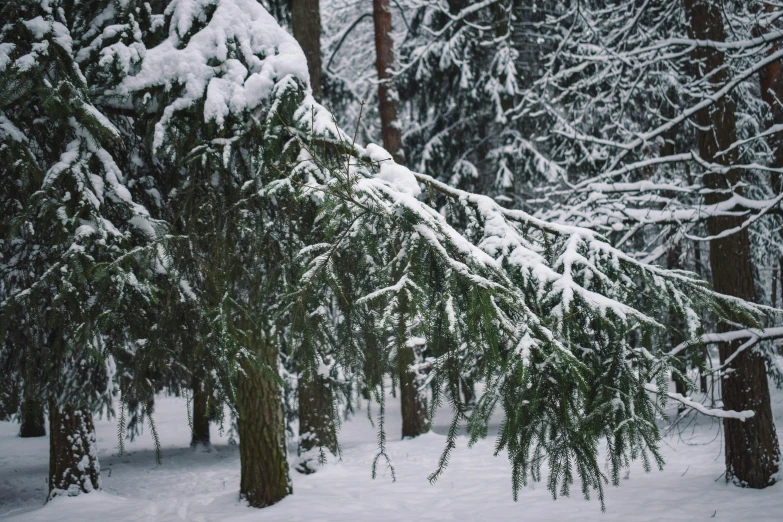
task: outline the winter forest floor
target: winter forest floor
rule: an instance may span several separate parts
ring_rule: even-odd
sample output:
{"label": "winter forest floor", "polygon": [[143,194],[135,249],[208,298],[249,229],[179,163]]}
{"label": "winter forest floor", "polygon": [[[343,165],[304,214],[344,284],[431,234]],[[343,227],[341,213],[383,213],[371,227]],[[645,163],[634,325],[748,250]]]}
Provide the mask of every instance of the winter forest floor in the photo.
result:
{"label": "winter forest floor", "polygon": [[[0,421],[0,519],[10,518],[16,521],[283,521],[287,522],[356,521],[454,521],[624,520],[783,520],[783,483],[760,491],[742,489],[724,484],[721,434],[717,424],[704,417],[665,438],[662,450],[667,463],[663,471],[644,472],[640,462],[634,463],[618,488],[606,487],[607,512],[602,514],[597,500],[583,501],[578,483],[573,487],[571,497],[554,501],[543,483],[532,484],[522,490],[516,503],[512,500],[509,467],[504,455],[493,457],[493,442],[491,438],[469,449],[463,436],[447,470],[435,485],[428,484],[427,475],[434,470],[443,445],[448,412],[444,410],[435,421],[435,432],[413,440],[396,441],[400,428],[398,401],[390,397],[387,405],[388,451],[395,469],[396,483],[383,465],[378,479],[371,479],[371,464],[376,451],[376,432],[367,420],[365,408],[344,424],[341,432],[342,460],[331,462],[310,477],[292,472],[294,494],[278,504],[259,511],[239,504],[239,453],[213,425],[213,449],[210,453],[195,452],[188,447],[190,435],[184,398],[159,397],[155,417],[163,449],[163,464],[156,467],[152,440],[147,431],[125,446],[128,454],[118,457],[115,420],[96,422],[104,491],[75,498],[60,498],[44,506],[48,460],[48,438],[18,439],[18,425]],[[783,435],[783,392],[773,390],[773,405],[779,437]]]}

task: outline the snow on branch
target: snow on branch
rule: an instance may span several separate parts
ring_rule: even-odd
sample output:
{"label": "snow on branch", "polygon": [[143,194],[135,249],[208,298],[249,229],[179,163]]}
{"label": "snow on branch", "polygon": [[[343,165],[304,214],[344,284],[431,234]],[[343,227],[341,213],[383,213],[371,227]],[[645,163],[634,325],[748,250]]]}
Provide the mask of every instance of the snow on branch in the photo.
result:
{"label": "snow on branch", "polygon": [[[679,393],[667,392],[666,396],[673,400],[678,402],[691,409],[695,410],[704,415],[718,418],[731,419],[736,419],[744,422],[745,420],[754,416],[755,412],[751,410],[738,411],[707,408],[702,404],[686,397]],[[651,384],[646,384],[645,389],[651,393],[659,394],[658,388]]]}
{"label": "snow on branch", "polygon": [[763,330],[761,329],[745,329],[722,333],[714,333],[704,334],[694,339],[686,341],[676,346],[670,353],[671,356],[675,356],[687,349],[702,344],[717,344],[749,339],[754,344],[761,341],[765,341],[783,338],[783,327],[775,327]]}

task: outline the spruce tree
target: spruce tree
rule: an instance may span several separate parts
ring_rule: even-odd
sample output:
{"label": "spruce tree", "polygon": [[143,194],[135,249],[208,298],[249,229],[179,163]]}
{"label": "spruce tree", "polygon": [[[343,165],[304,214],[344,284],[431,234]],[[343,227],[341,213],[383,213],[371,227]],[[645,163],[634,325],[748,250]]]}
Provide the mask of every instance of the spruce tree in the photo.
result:
{"label": "spruce tree", "polygon": [[[421,24],[430,29],[409,42],[400,72],[411,87],[401,97],[409,99],[420,127],[439,129],[447,115],[454,120],[446,133],[410,134],[406,146],[418,162],[447,170],[438,176],[455,184],[479,186],[501,204],[534,212],[538,218],[599,230],[613,244],[635,258],[676,268],[701,270],[701,244],[710,243],[710,268],[701,272],[721,292],[769,304],[777,302],[777,279],[759,267],[779,265],[780,218],[776,211],[781,199],[774,90],[781,57],[777,7],[743,2],[639,3],[620,0],[612,2],[530,2],[531,16],[520,16],[520,2],[449,2],[449,15],[438,13],[439,4],[425,5]],[[747,424],[724,420],[727,431],[746,431],[739,439],[754,441],[755,452],[727,450],[727,477],[746,476],[736,482],[762,488],[774,474],[778,443],[765,403],[769,392],[765,372],[781,380],[769,345],[753,337],[745,343],[721,345],[721,364],[710,370],[698,350],[676,349],[682,360],[673,373],[677,390],[686,394],[691,387],[682,370],[695,367],[721,377],[726,400],[739,410],[737,390],[753,390],[744,400],[758,400],[759,416]],[[475,121],[480,125],[486,112],[502,122],[501,140],[492,142],[492,131],[476,138],[453,131]],[[691,346],[688,324],[675,309],[670,319],[670,346]],[[543,60],[523,74],[522,66],[530,63],[520,42],[531,35],[546,53]],[[459,79],[461,89],[419,88],[422,82],[441,80],[444,68],[453,72],[444,81]],[[510,66],[487,73],[485,56],[492,53],[502,65],[501,56],[517,56]],[[708,316],[705,328],[719,330],[716,339],[730,338],[728,323]],[[737,454],[765,465],[733,462]],[[470,54],[484,34],[480,55]],[[455,103],[454,98],[464,92],[465,102]],[[765,476],[754,478],[751,467]]]}
{"label": "spruce tree", "polygon": [[[311,473],[316,470],[315,461],[323,462],[326,457],[325,450],[334,455],[338,454],[337,431],[337,404],[336,383],[327,376],[311,372],[307,364],[295,364],[297,375],[297,415],[299,427],[298,455],[300,459],[295,469],[304,473]],[[291,3],[291,23],[292,33],[301,47],[307,59],[309,77],[313,95],[317,101],[322,101],[322,82],[321,19],[319,0],[296,0]]]}
{"label": "spruce tree", "polygon": [[[96,5],[73,6],[69,3],[21,1],[3,5],[0,17],[8,21],[0,31],[2,80],[0,106],[3,133],[2,154],[13,161],[4,162],[0,172],[4,180],[3,208],[11,210],[3,227],[2,276],[4,293],[0,308],[2,338],[11,345],[12,357],[25,362],[16,366],[36,391],[24,400],[45,403],[50,419],[50,496],[88,492],[101,487],[92,419],[93,413],[111,407],[114,365],[113,353],[125,349],[125,341],[146,321],[144,312],[152,301],[153,288],[145,283],[146,258],[134,250],[155,235],[155,227],[145,209],[134,202],[113,154],[121,147],[119,130],[91,103],[91,93],[75,57],[79,33],[91,16],[97,16]],[[36,371],[27,371],[34,360]]]}

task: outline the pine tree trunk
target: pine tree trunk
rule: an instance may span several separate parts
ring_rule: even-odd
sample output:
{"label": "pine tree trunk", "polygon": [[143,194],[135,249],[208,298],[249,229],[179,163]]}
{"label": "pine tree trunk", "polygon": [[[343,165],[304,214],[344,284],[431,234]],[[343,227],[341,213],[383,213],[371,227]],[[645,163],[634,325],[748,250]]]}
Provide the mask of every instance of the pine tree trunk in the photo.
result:
{"label": "pine tree trunk", "polygon": [[274,346],[258,342],[256,356],[260,359],[256,362],[269,366],[266,372],[262,372],[252,364],[247,362],[242,364],[244,375],[239,376],[237,399],[241,470],[240,489],[240,497],[246,500],[251,507],[261,508],[275,504],[292,492],[288,469],[285,438],[285,419],[279,384],[267,372],[277,372],[277,354]]}
{"label": "pine tree trunk", "polygon": [[0,421],[10,421],[19,410],[19,389],[15,382],[12,382],[10,378],[11,373],[10,369],[6,374],[0,377],[2,385],[0,389]]}
{"label": "pine tree trunk", "polygon": [[291,15],[291,20],[293,35],[302,48],[307,59],[308,67],[313,94],[316,100],[320,101],[322,97],[322,60],[320,43],[321,27],[319,0],[292,0]]}
{"label": "pine tree trunk", "polygon": [[191,447],[196,448],[198,447],[209,448],[211,444],[210,437],[210,418],[208,408],[208,396],[206,392],[203,388],[203,382],[198,377],[194,375],[191,382],[193,397],[192,428]]}
{"label": "pine tree trunk", "polygon": [[320,375],[315,375],[313,379],[308,381],[301,374],[298,386],[299,428],[299,444],[298,448],[299,460],[297,471],[307,474],[315,473],[321,451],[328,452],[335,456],[338,450],[337,437],[337,431],[334,420],[334,393],[328,381]]}
{"label": "pine tree trunk", "polygon": [[416,362],[416,351],[411,342],[409,328],[407,323],[408,311],[408,296],[403,291],[399,297],[399,318],[397,326],[397,373],[399,377],[402,425],[402,438],[412,438],[427,432],[429,428],[426,416],[427,410],[425,400],[418,388],[415,372],[411,370],[411,366]]}
{"label": "pine tree trunk", "polygon": [[471,407],[475,406],[476,402],[475,383],[473,378],[461,378],[461,388],[464,402],[467,407]]}
{"label": "pine tree trunk", "polygon": [[[708,386],[707,375],[703,370],[699,377],[700,389],[701,393],[707,394],[708,390]],[[709,360],[706,345],[703,350],[702,359],[704,367],[708,367]]]}
{"label": "pine tree trunk", "polygon": [[21,426],[19,436],[23,438],[41,437],[46,436],[44,416],[44,405],[41,399],[35,383],[38,382],[36,362],[36,357],[33,349],[34,345],[26,336],[22,335],[19,340],[26,353],[26,361],[23,363],[25,376],[22,386],[22,391],[20,415]]}
{"label": "pine tree trunk", "polygon": [[409,369],[415,361],[415,349],[406,345],[398,349],[398,368],[400,379],[400,390],[402,425],[402,438],[412,438],[427,432],[429,428],[426,416],[426,403],[423,399],[418,389],[415,373]]}
{"label": "pine tree trunk", "polygon": [[[724,407],[729,410],[754,410],[756,415],[744,422],[733,419],[724,419],[726,472],[726,479],[747,487],[763,488],[772,484],[778,468],[780,453],[771,410],[769,390],[764,359],[753,350],[745,350],[730,364],[733,371],[724,377],[721,384]],[[710,242],[710,256],[714,288],[719,292],[752,301],[756,298],[754,285],[749,233],[744,230]],[[697,113],[696,121],[702,130],[696,130],[700,156],[705,160],[732,164],[737,160],[736,149],[716,158],[716,153],[727,149],[736,139],[735,113],[733,103],[728,97]],[[690,22],[690,38],[724,41],[724,30],[720,7],[716,2],[705,0],[685,0],[686,17]],[[703,47],[694,51],[695,67],[698,76],[718,85],[727,79],[723,53],[718,49]],[[704,175],[705,188],[725,190],[736,185],[741,180],[739,170],[733,169],[725,174],[712,173]],[[740,225],[744,218],[719,216],[708,219],[707,226],[710,236]],[[719,344],[719,352],[721,363],[734,353],[742,342]],[[714,204],[731,197],[728,193],[714,192],[704,196],[706,205]],[[722,321],[717,328],[723,332],[731,330],[731,326]]]}
{"label": "pine tree trunk", "polygon": [[[673,348],[683,341],[680,331],[683,328],[682,319],[673,308],[669,313],[670,339],[670,347]],[[666,260],[666,267],[670,270],[679,268],[679,257],[680,251],[676,244],[668,249]],[[673,379],[675,384],[675,392],[683,395],[687,395],[687,384],[681,376],[675,374]],[[680,364],[680,369],[687,374],[688,364],[684,354],[678,357]],[[681,404],[678,407],[678,411],[684,411],[685,406]],[[670,236],[675,233],[673,228]]]}
{"label": "pine tree trunk", "polygon": [[50,403],[49,411],[50,427],[50,449],[49,494],[50,498],[64,495],[73,496],[83,493],[88,493],[101,488],[100,479],[100,468],[97,455],[96,438],[91,413],[68,406],[59,409],[54,403]]}
{"label": "pine tree trunk", "polygon": [[379,80],[378,91],[382,138],[384,147],[392,156],[396,162],[402,164],[404,160],[399,122],[397,120],[397,112],[396,93],[391,84],[392,78],[390,72],[394,64],[392,29],[392,20],[389,0],[373,0],[373,15],[375,35],[376,55],[376,66]]}
{"label": "pine tree trunk", "polygon": [[[703,278],[703,269],[701,251],[701,241],[694,241],[694,262],[696,274]],[[706,373],[703,370],[700,374],[700,391],[706,394],[708,391],[708,382]],[[704,368],[709,368],[710,364],[710,360],[707,347],[705,345],[702,355],[702,360]]]}
{"label": "pine tree trunk", "polygon": [[23,438],[42,437],[46,435],[43,403],[38,399],[33,396],[33,392],[29,392],[25,389],[21,411],[21,423],[19,436]]}

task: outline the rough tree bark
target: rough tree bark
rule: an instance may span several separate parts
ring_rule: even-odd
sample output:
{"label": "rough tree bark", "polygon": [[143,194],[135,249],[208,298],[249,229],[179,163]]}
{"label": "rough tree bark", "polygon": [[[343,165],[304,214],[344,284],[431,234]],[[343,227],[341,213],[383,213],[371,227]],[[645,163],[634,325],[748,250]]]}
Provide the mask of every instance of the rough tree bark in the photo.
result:
{"label": "rough tree bark", "polygon": [[[753,350],[745,350],[736,357],[730,366],[734,371],[723,378],[721,384],[724,407],[729,410],[754,410],[756,415],[744,422],[733,419],[724,419],[725,443],[726,479],[746,487],[763,488],[773,484],[780,457],[779,447],[771,411],[769,390],[764,359]],[[714,288],[719,292],[752,301],[756,298],[754,284],[749,235],[745,229],[727,236],[710,242],[710,259]],[[699,153],[704,160],[727,164],[737,162],[736,149],[716,158],[717,152],[727,150],[736,139],[736,126],[734,104],[730,98],[725,97],[697,114],[697,137]],[[690,38],[718,41],[725,41],[724,28],[719,3],[708,0],[685,0],[686,18],[690,21]],[[697,77],[713,84],[720,84],[726,81],[728,72],[724,67],[724,54],[718,49],[703,47],[694,51],[694,65]],[[715,191],[704,196],[708,205],[730,198],[730,190],[742,180],[738,169],[730,169],[727,174],[709,173],[704,176],[704,186]],[[743,217],[710,217],[707,223],[708,233],[714,235],[741,225]],[[735,352],[741,342],[719,344],[719,355],[722,363]],[[731,326],[721,321],[719,331],[729,331]]]}
{"label": "rough tree bark", "polygon": [[392,76],[390,72],[394,64],[394,59],[392,29],[392,20],[389,0],[373,0],[373,16],[375,36],[376,56],[376,65],[379,82],[378,86],[379,108],[381,123],[381,130],[384,148],[391,154],[395,162],[402,164],[404,160],[399,122],[397,120],[397,96],[392,84]]}
{"label": "rough tree bark", "polygon": [[191,447],[196,448],[198,447],[209,448],[211,444],[210,435],[210,418],[208,406],[208,396],[203,387],[203,382],[196,375],[192,375],[191,385],[193,396],[193,401],[191,443]]}
{"label": "rough tree bark", "polygon": [[298,449],[299,461],[296,467],[297,471],[307,474],[315,473],[321,450],[336,455],[338,451],[337,431],[334,419],[334,394],[328,380],[318,374],[309,379],[301,373],[298,386],[299,426],[299,442]]}
{"label": "rough tree bark", "polygon": [[308,67],[313,94],[316,100],[321,101],[322,93],[322,59],[320,43],[321,24],[319,0],[292,0],[291,13],[291,20],[293,35],[302,48],[307,59]]}
{"label": "rough tree bark", "polygon": [[51,402],[49,408],[50,430],[50,443],[49,498],[62,495],[73,496],[83,493],[88,493],[101,488],[99,466],[94,427],[91,413],[69,406],[60,408]]}
{"label": "rough tree bark", "polygon": [[261,370],[256,363],[243,362],[242,367],[244,374],[239,376],[237,399],[241,470],[240,489],[240,498],[246,500],[251,507],[261,508],[275,504],[292,492],[288,469],[285,439],[285,419],[279,384],[271,374],[277,371],[278,360],[275,345],[256,340],[250,342],[256,346],[254,351],[260,364],[266,365],[267,369]]}

